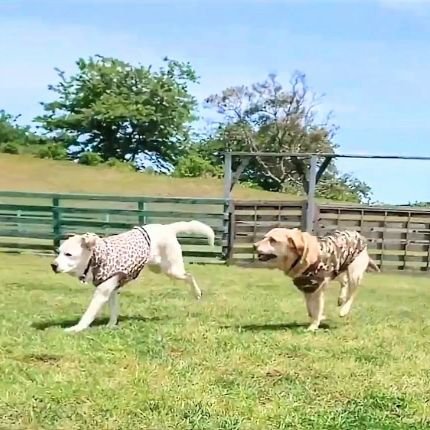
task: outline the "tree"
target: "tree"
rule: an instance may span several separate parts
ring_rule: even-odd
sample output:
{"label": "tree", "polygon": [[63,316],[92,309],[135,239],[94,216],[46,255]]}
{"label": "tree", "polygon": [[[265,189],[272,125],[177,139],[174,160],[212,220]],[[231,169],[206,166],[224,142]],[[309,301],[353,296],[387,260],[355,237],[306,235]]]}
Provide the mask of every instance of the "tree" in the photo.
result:
{"label": "tree", "polygon": [[[326,153],[334,153],[337,145],[332,141],[337,128],[331,121],[331,113],[322,118],[318,113],[321,97],[310,91],[304,74],[297,72],[292,75],[289,89],[284,89],[274,75],[270,75],[265,81],[248,86],[229,87],[219,94],[209,96],[206,100],[206,107],[214,109],[222,118],[215,133],[201,144],[198,151],[216,163],[220,162],[220,154],[226,150],[257,152],[283,152],[298,153],[303,152]],[[256,156],[249,163],[243,174],[244,180],[254,183],[267,190],[277,191],[302,192],[310,160],[297,158],[269,159]],[[334,189],[343,190],[343,195],[349,194],[349,198],[357,201],[368,195],[369,189],[364,183],[359,193],[351,192],[358,189],[354,178],[348,176],[341,178],[333,163],[323,177],[318,189],[319,194],[333,194]]]}
{"label": "tree", "polygon": [[196,74],[189,64],[167,59],[164,59],[165,66],[154,72],[151,67],[133,66],[117,59],[98,56],[87,59],[79,59],[76,63],[78,70],[76,74],[67,77],[64,71],[56,69],[60,82],[48,87],[58,97],[55,101],[42,103],[45,113],[36,119],[48,133],[60,139],[67,139],[68,143],[78,147],[76,154],[91,151],[97,153],[105,160],[112,158],[134,162],[139,155],[145,155],[161,167],[164,163],[173,163],[182,153],[182,149],[188,137],[188,125],[193,118],[195,99],[189,94],[188,85],[197,81]]}
{"label": "tree", "polygon": [[18,120],[21,116],[14,116],[10,114],[3,110],[0,110],[0,144],[13,144],[19,146],[28,146],[34,144],[46,143],[45,141],[35,134],[30,131],[30,127],[24,126],[18,124]]}

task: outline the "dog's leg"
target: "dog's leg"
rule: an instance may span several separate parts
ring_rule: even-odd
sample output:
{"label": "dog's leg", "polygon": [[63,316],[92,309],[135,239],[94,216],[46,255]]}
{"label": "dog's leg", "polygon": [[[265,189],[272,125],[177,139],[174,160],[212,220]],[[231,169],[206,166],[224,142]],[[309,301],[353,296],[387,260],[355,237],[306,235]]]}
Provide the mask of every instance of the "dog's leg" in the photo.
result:
{"label": "dog's leg", "polygon": [[359,286],[360,280],[349,281],[348,293],[345,301],[341,306],[339,311],[339,315],[340,317],[344,317],[349,314],[356,294]]}
{"label": "dog's leg", "polygon": [[312,299],[311,294],[304,293],[305,297],[306,306],[309,319],[310,318],[312,318],[313,312],[312,304],[311,303]]}
{"label": "dog's leg", "polygon": [[186,272],[182,254],[182,250],[179,243],[175,238],[163,251],[161,255],[161,262],[160,266],[162,271],[171,278],[185,281],[189,285],[194,296],[198,300],[200,300],[202,296],[202,292],[199,287],[194,277],[191,273]]}
{"label": "dog's leg", "polygon": [[119,310],[119,299],[117,290],[114,290],[111,294],[109,298],[110,319],[107,325],[109,328],[113,328],[117,326],[118,322]]}
{"label": "dog's leg", "polygon": [[348,287],[349,283],[348,281],[348,277],[346,273],[342,273],[338,278],[338,280],[340,284],[340,289],[338,299],[338,305],[339,307],[346,303],[348,294]]}
{"label": "dog's leg", "polygon": [[78,332],[83,330],[89,327],[94,320],[101,309],[108,301],[110,297],[113,292],[118,286],[119,282],[119,276],[114,276],[108,280],[98,286],[95,291],[92,299],[90,304],[78,323],[74,326],[65,329],[65,331],[70,332]]}
{"label": "dog's leg", "polygon": [[325,299],[324,295],[325,289],[325,285],[322,285],[318,290],[311,294],[305,294],[305,299],[307,303],[308,312],[310,313],[311,323],[307,329],[309,331],[314,331],[318,329],[322,320],[324,319],[324,309]]}
{"label": "dog's leg", "polygon": [[200,300],[202,296],[202,292],[199,287],[194,277],[191,273],[183,271],[184,272],[172,272],[168,273],[168,276],[174,279],[181,280],[185,281],[191,288],[191,290],[196,300]]}
{"label": "dog's leg", "polygon": [[347,272],[348,286],[347,294],[345,302],[341,306],[339,312],[340,317],[344,317],[349,314],[355,297],[357,293],[359,285],[361,284],[363,277],[368,265],[369,257],[366,250],[359,255],[349,267]]}
{"label": "dog's leg", "polygon": [[[309,318],[312,318],[312,315],[310,303],[311,300],[307,300],[306,298],[306,302],[307,310]],[[327,319],[324,313],[324,311],[321,316],[320,322],[321,321],[323,321]]]}

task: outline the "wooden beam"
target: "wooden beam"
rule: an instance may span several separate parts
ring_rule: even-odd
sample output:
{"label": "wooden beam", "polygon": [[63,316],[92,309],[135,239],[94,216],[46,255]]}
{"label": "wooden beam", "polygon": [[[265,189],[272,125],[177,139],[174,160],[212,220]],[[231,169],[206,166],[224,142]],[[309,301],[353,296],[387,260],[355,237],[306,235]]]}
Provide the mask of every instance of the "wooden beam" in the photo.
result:
{"label": "wooden beam", "polygon": [[230,152],[225,152],[224,157],[224,199],[226,200],[230,200],[231,198],[232,180],[232,153]]}
{"label": "wooden beam", "polygon": [[315,194],[316,186],[317,164],[317,157],[312,155],[310,162],[309,174],[308,179],[307,205],[306,218],[306,231],[310,233],[313,231],[314,222],[315,218]]}
{"label": "wooden beam", "polygon": [[326,157],[321,165],[318,170],[316,176],[316,183],[318,183],[325,171],[328,167],[332,159],[333,158],[327,157]]}
{"label": "wooden beam", "polygon": [[246,157],[242,159],[240,164],[237,169],[233,174],[230,186],[230,192],[232,191],[234,186],[238,181],[243,172],[248,165],[250,161],[250,157]]}
{"label": "wooden beam", "polygon": [[298,153],[276,152],[238,152],[234,151],[229,153],[233,156],[248,157],[258,156],[261,157],[274,157],[283,158],[287,157],[310,158],[314,156],[318,158],[342,158],[365,159],[386,159],[409,160],[426,161],[430,161],[430,156],[412,156],[390,155],[376,155],[354,154],[347,154],[325,153]]}
{"label": "wooden beam", "polygon": [[291,160],[299,175],[301,176],[305,192],[308,193],[309,188],[309,184],[307,176],[302,164],[298,159],[296,156],[291,156]]}

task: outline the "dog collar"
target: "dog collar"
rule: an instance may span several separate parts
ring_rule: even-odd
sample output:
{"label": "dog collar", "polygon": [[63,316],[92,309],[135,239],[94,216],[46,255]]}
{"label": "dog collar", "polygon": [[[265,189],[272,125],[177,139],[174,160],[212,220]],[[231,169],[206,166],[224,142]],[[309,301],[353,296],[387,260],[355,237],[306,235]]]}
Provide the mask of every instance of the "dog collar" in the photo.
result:
{"label": "dog collar", "polygon": [[79,278],[80,282],[85,283],[86,283],[86,278],[91,267],[92,263],[93,257],[91,256],[86,267],[86,268],[83,273]]}
{"label": "dog collar", "polygon": [[295,268],[299,263],[301,258],[299,255],[297,258],[290,267],[289,270],[289,272]]}

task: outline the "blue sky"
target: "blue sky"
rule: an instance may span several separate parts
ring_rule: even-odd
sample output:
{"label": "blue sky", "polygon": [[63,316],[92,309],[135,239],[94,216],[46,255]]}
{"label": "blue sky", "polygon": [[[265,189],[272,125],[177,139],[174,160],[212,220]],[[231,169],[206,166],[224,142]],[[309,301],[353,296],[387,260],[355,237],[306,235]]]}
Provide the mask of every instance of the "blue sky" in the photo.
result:
{"label": "blue sky", "polygon": [[[245,84],[264,79],[269,72],[277,73],[280,80],[286,82],[295,69],[306,73],[310,85],[315,91],[326,94],[321,111],[334,111],[336,123],[341,127],[335,141],[340,145],[339,152],[375,154],[409,154],[430,155],[429,137],[430,131],[430,0],[346,0],[340,1],[304,0],[160,0],[156,1],[134,0],[0,0],[0,59],[0,107],[14,114],[23,114],[23,121],[28,122],[41,111],[39,101],[49,99],[48,84],[56,81],[54,66],[72,72],[75,59],[95,54],[110,55],[135,63],[158,65],[163,56],[190,61],[201,77],[200,84],[192,90],[199,100],[230,85]],[[353,173],[371,185],[376,199],[392,203],[400,203],[416,200],[430,200],[430,162],[344,160],[338,163],[344,171]]]}

